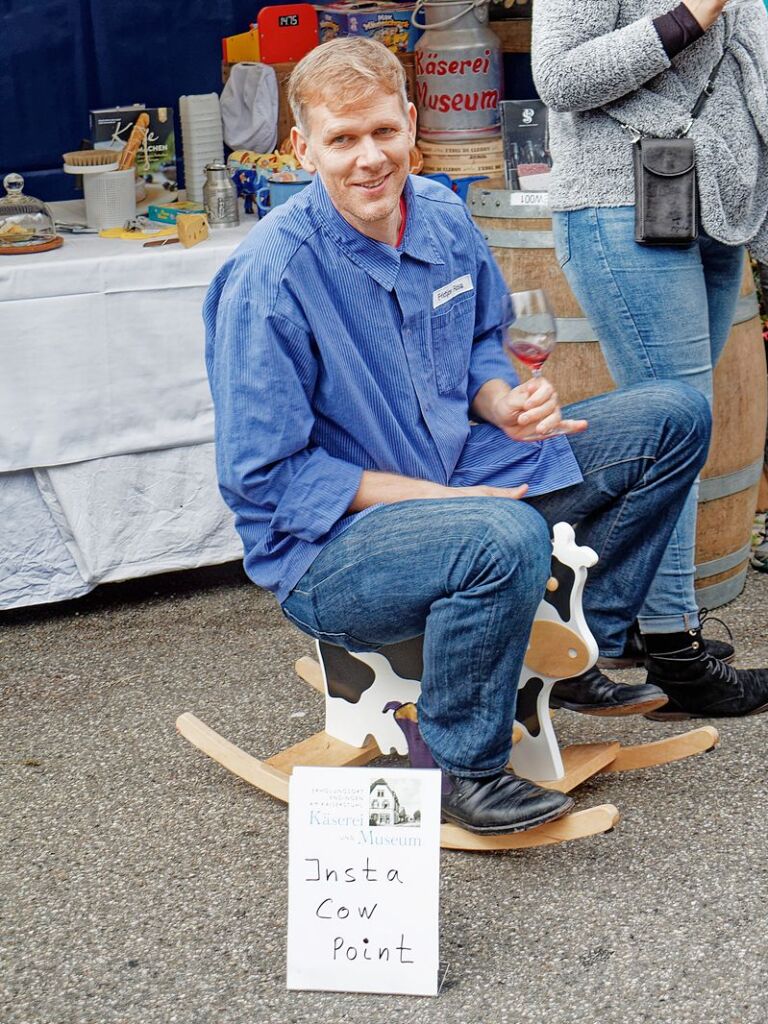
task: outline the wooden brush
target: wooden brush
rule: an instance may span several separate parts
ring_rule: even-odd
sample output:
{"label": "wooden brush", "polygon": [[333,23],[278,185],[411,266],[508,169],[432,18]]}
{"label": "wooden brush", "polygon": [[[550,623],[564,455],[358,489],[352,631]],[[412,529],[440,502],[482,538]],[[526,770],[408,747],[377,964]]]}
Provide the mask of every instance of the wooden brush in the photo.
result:
{"label": "wooden brush", "polygon": [[64,170],[69,173],[88,173],[94,171],[103,171],[117,169],[120,156],[119,151],[104,149],[92,149],[70,152],[63,154]]}

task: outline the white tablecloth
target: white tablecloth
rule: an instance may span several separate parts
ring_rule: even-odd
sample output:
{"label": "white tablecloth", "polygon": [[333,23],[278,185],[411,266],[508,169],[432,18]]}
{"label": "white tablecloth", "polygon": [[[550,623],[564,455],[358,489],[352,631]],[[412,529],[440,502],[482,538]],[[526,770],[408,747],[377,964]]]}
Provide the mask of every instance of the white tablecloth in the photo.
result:
{"label": "white tablecloth", "polygon": [[[0,257],[0,609],[78,596],[102,582],[225,561],[242,554],[230,514],[217,492],[213,453],[213,413],[204,366],[201,308],[208,282],[254,222],[250,218],[238,228],[212,232],[208,240],[188,250],[179,245],[145,249],[140,242],[102,239],[91,235],[66,235],[63,248],[46,253]],[[52,204],[59,219],[83,218],[77,204]]]}

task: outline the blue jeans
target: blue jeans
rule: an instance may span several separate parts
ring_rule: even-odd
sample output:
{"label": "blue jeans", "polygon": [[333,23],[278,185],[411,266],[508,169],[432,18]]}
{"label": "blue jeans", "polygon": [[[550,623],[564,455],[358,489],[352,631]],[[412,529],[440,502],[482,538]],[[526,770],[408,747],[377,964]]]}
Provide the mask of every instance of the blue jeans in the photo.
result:
{"label": "blue jeans", "polygon": [[[578,301],[594,328],[611,375],[620,387],[652,379],[678,379],[690,384],[712,401],[712,373],[729,335],[744,269],[744,248],[721,244],[705,235],[688,247],[645,247],[634,242],[634,206],[554,213],[553,222],[557,258]],[[638,618],[642,632],[672,633],[700,625],[694,589],[695,538],[698,485],[694,484]]]}
{"label": "blue jeans", "polygon": [[584,599],[586,617],[604,654],[617,656],[659,564],[685,497],[707,455],[711,418],[707,401],[684,384],[668,382],[640,386],[570,405],[567,415],[591,421],[587,432],[570,439],[585,480],[580,484],[522,501],[487,497],[408,501],[377,507],[327,544],[283,604],[285,615],[309,635],[354,650],[368,650],[424,634],[424,666],[419,712],[420,729],[438,764],[459,776],[484,776],[500,770],[508,761],[518,679],[532,622],[550,570],[550,526],[561,519],[575,525],[578,542],[593,547],[601,560],[591,572]]}

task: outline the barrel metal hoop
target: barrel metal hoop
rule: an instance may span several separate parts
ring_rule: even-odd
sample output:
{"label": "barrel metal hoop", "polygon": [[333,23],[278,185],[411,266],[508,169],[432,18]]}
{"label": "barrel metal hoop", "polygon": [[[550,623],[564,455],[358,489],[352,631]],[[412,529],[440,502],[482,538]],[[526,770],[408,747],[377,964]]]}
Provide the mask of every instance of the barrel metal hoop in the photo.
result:
{"label": "barrel metal hoop", "polygon": [[759,481],[763,467],[763,460],[762,456],[753,463],[731,473],[701,480],[699,490],[699,503],[703,503],[732,495],[745,490]]}
{"label": "barrel metal hoop", "polygon": [[[558,343],[599,343],[589,320],[585,317],[575,318],[561,317],[556,319]],[[732,325],[738,325],[752,320],[758,313],[757,294],[753,292],[740,297],[738,301]]]}
{"label": "barrel metal hoop", "polygon": [[590,342],[597,343],[597,339],[594,332],[591,322],[585,317],[579,318],[556,318],[558,343],[565,342],[581,343]]}
{"label": "barrel metal hoop", "polygon": [[500,229],[488,229],[482,233],[491,248],[514,249],[552,249],[554,245],[554,239],[551,231],[511,231]]}
{"label": "barrel metal hoop", "polygon": [[745,566],[743,570],[732,577],[707,587],[696,588],[696,598],[700,606],[712,609],[719,607],[738,597],[743,589],[746,578],[748,567]]}
{"label": "barrel metal hoop", "polygon": [[713,560],[696,564],[695,579],[710,578],[735,567],[744,561],[749,557],[751,549],[750,544],[748,543],[741,548]]}
{"label": "barrel metal hoop", "polygon": [[759,315],[759,307],[756,293],[754,290],[749,293],[739,297],[732,323],[736,325],[747,322]]}
{"label": "barrel metal hoop", "polygon": [[469,205],[472,215],[480,217],[492,217],[500,219],[513,219],[550,220],[552,213],[551,208],[542,206],[512,206],[510,202],[510,190],[504,190],[481,188],[477,188],[469,190]]}

